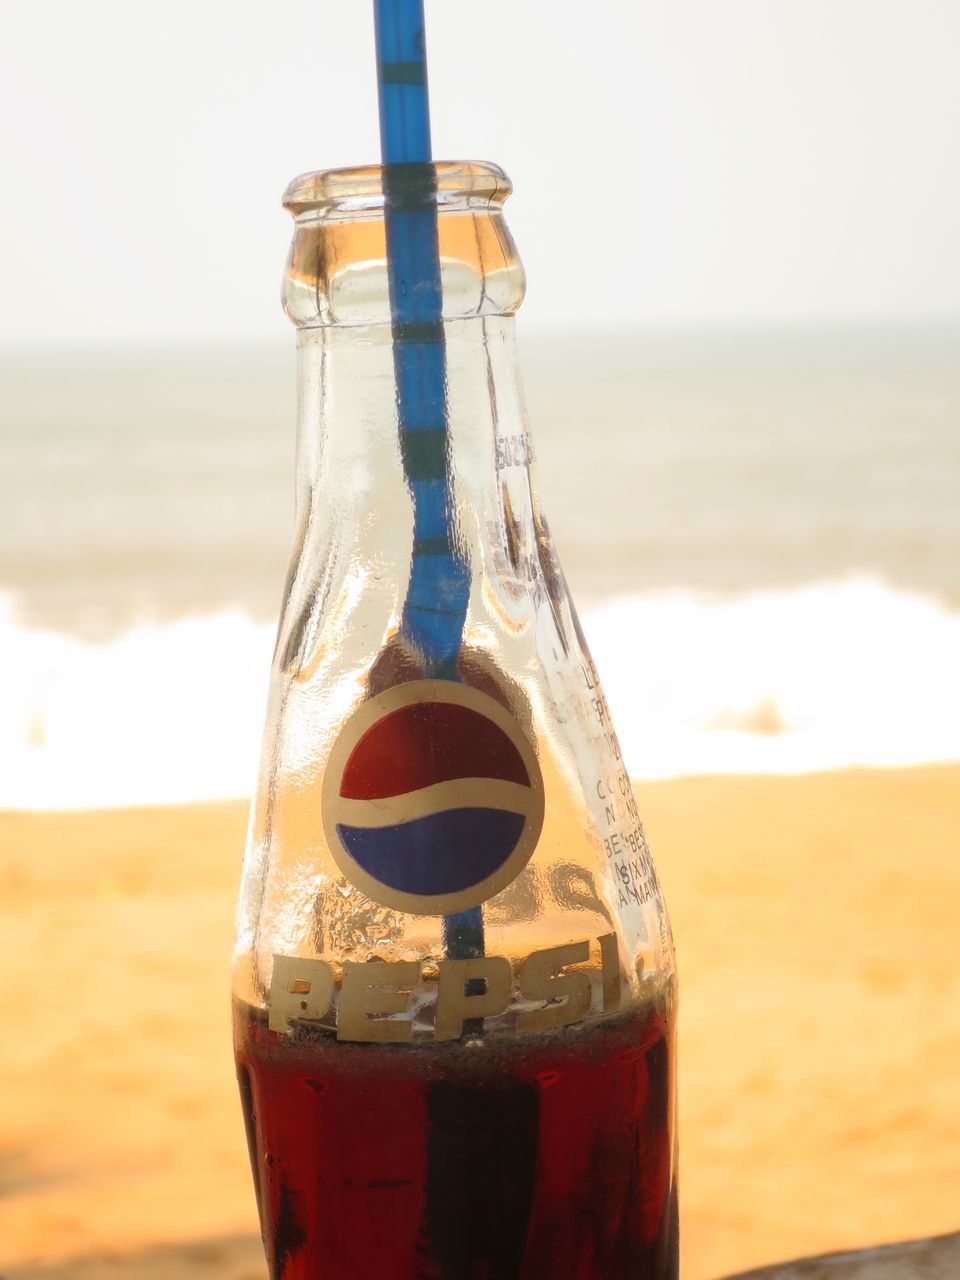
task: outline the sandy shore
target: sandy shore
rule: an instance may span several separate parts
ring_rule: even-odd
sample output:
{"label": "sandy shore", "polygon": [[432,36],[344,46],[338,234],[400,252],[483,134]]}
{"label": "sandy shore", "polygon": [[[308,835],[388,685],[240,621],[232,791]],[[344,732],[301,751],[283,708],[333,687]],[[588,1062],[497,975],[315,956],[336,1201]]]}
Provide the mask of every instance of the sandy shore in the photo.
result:
{"label": "sandy shore", "polygon": [[[799,778],[707,778],[643,785],[639,798],[671,908],[682,968],[681,1147],[684,1279],[698,1280],[796,1255],[956,1230],[960,1222],[960,992],[957,909],[960,898],[960,767],[840,773]],[[245,826],[245,805],[230,803],[155,810],[0,816],[0,1017],[0,1272],[9,1280],[265,1280],[230,1056],[228,974],[233,912]]]}

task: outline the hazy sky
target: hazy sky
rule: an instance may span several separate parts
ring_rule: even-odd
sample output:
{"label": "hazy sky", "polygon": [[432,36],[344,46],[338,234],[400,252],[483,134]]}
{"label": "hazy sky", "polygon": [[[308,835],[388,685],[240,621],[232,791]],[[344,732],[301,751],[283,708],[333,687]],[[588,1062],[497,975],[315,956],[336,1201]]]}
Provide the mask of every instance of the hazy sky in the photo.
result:
{"label": "hazy sky", "polygon": [[[527,323],[678,322],[960,318],[960,2],[950,0],[427,0],[435,153],[440,158],[487,158],[503,163],[517,186],[507,212],[529,273]],[[0,340],[285,336],[276,298],[291,226],[278,201],[285,184],[297,171],[377,160],[371,5],[368,0],[172,1],[154,5],[116,0],[0,0],[0,273]],[[579,242],[580,275],[565,275],[572,241]]]}

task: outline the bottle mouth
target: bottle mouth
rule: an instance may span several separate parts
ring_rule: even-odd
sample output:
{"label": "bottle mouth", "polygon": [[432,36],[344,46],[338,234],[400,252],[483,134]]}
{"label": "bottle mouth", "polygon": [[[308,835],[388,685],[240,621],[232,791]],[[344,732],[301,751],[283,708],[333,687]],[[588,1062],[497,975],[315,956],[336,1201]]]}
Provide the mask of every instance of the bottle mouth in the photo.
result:
{"label": "bottle mouth", "polygon": [[377,165],[324,170],[302,174],[291,181],[283,195],[283,206],[297,219],[315,217],[346,216],[354,218],[368,214],[380,217],[401,189],[404,201],[413,198],[417,203],[434,202],[439,206],[464,208],[502,204],[512,192],[512,183],[500,167],[490,162],[442,161],[385,167]]}
{"label": "bottle mouth", "polygon": [[503,204],[513,188],[503,171],[492,163],[459,161],[358,167],[308,173],[293,180],[284,196],[284,207],[294,216],[294,234],[286,270],[283,298],[288,317],[301,329],[390,323],[387,232],[392,215],[419,214],[435,220],[444,320],[513,314],[522,302],[525,286],[523,268],[504,218]]}

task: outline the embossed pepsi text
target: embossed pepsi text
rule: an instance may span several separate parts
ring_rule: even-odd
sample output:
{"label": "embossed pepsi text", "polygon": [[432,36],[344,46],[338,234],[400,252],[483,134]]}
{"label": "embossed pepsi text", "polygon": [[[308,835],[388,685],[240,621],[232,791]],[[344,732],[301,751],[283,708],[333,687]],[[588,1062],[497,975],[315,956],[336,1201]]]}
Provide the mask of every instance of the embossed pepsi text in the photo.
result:
{"label": "embossed pepsi text", "polygon": [[[285,306],[299,333],[299,409],[296,537],[275,652],[260,775],[244,868],[234,964],[235,1052],[271,1280],[675,1280],[677,1269],[675,1074],[676,978],[669,922],[620,745],[540,508],[516,358],[513,315],[523,298],[524,275],[502,213],[510,183],[492,164],[419,165],[385,192],[379,168],[305,175],[286,192],[296,226],[285,281]],[[394,214],[437,236],[443,321],[392,323],[385,211],[391,200]]]}

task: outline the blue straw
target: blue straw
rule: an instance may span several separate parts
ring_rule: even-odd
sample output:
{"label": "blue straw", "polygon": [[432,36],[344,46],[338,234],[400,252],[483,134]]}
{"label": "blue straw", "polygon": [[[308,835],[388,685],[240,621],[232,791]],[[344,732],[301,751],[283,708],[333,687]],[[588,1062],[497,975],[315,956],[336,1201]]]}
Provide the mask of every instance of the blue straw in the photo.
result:
{"label": "blue straw", "polygon": [[383,164],[428,163],[432,160],[425,40],[425,20],[422,0],[375,0],[381,158]]}
{"label": "blue straw", "polygon": [[[436,203],[436,175],[432,163],[423,0],[374,0],[386,235],[397,408],[403,464],[414,506],[414,542],[410,577],[402,614],[401,634],[422,657],[427,678],[459,680],[457,664],[470,589],[470,569],[456,547],[449,470],[449,443],[445,354]],[[470,958],[484,954],[482,908],[478,908],[444,917],[444,943],[450,958]]]}

